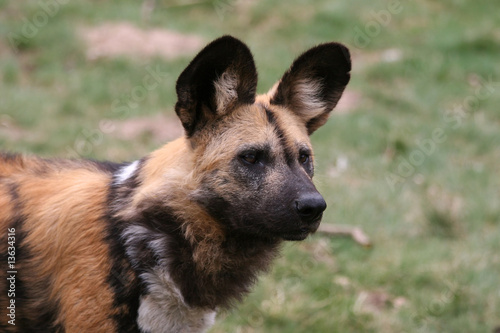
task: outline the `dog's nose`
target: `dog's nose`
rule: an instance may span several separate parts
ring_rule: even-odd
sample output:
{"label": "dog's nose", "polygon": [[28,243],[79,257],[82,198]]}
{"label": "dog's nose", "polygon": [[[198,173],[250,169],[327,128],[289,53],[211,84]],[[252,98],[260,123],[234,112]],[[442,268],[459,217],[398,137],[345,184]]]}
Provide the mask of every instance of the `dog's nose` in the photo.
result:
{"label": "dog's nose", "polygon": [[325,201],[321,195],[316,192],[305,194],[295,201],[296,207],[297,212],[300,217],[304,223],[309,223],[316,222],[321,216],[327,205]]}

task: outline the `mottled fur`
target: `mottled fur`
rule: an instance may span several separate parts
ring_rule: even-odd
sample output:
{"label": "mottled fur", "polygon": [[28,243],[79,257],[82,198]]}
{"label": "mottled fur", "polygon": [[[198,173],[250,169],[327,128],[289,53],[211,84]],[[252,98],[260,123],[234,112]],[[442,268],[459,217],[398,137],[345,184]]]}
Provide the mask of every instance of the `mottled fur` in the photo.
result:
{"label": "mottled fur", "polygon": [[312,183],[313,158],[309,135],[325,122],[349,80],[350,62],[348,49],[337,43],[322,44],[301,55],[268,94],[255,96],[257,74],[251,53],[243,43],[227,35],[211,43],[195,57],[178,79],[176,111],[186,131],[185,136],[132,163],[118,164],[91,161],[51,160],[0,153],[0,198],[1,254],[7,251],[7,227],[16,229],[16,326],[8,324],[6,270],[0,270],[0,330],[8,332],[202,332],[212,325],[216,310],[229,307],[248,293],[258,274],[268,268],[283,240],[302,240],[317,228],[326,205]]}

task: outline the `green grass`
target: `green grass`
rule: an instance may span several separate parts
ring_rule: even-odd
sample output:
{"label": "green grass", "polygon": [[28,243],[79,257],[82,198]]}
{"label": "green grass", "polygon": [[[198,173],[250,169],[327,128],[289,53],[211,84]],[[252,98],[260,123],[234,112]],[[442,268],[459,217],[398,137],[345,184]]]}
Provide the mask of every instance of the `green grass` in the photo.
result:
{"label": "green grass", "polygon": [[[143,27],[160,27],[200,35],[208,41],[223,34],[233,34],[245,41],[253,51],[259,71],[259,92],[265,92],[280,76],[298,53],[320,42],[335,40],[350,46],[353,57],[352,80],[348,88],[362,96],[354,111],[333,115],[328,123],[313,136],[317,159],[316,181],[329,206],[323,221],[361,226],[374,242],[374,248],[364,249],[348,240],[315,235],[302,243],[286,244],[271,272],[263,277],[244,303],[220,316],[212,332],[491,332],[500,325],[500,229],[500,114],[497,109],[500,102],[500,18],[494,1],[400,1],[401,11],[390,16],[388,24],[378,24],[374,13],[387,10],[390,2],[361,0],[345,1],[194,1],[189,6],[180,1],[159,1],[148,23],[141,20],[140,1],[69,1],[31,38],[22,37],[23,26],[41,11],[39,2],[0,0],[0,149],[72,158],[77,150],[85,158],[132,160],[147,153],[158,146],[146,138],[131,143],[99,132],[99,122],[104,119],[123,119],[162,112],[173,114],[175,79],[188,62],[190,57],[169,61],[159,59],[136,61],[124,59],[87,61],[76,31],[80,26],[126,20]],[[152,91],[135,107],[122,114],[112,107],[114,102],[125,99],[146,74],[146,66],[159,66],[168,75],[159,88]],[[348,159],[348,168],[334,178],[331,172],[340,157]],[[366,44],[361,46],[355,31],[369,32],[379,27]],[[366,295],[385,295],[379,306],[370,307]],[[22,36],[15,40],[17,52],[8,47],[11,34]],[[437,129],[439,140],[432,139]],[[391,53],[399,56],[389,59]]]}

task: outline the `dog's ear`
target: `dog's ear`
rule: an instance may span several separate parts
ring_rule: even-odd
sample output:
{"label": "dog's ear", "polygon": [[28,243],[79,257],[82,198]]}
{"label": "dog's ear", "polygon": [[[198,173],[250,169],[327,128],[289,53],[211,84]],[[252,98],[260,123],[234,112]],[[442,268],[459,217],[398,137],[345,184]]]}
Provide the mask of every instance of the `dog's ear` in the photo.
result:
{"label": "dog's ear", "polygon": [[257,81],[257,74],[252,54],[246,45],[237,39],[230,36],[224,36],[208,44],[191,62],[181,74],[177,81],[176,88],[178,99],[175,109],[185,129],[187,136],[191,136],[208,122],[216,119],[230,112],[240,104],[254,104]]}
{"label": "dog's ear", "polygon": [[351,62],[349,50],[341,44],[335,43],[325,43],[310,49],[298,57],[270,93],[271,97],[271,104],[278,105],[288,108],[303,120],[310,135],[326,122],[330,113],[337,103],[350,79]]}

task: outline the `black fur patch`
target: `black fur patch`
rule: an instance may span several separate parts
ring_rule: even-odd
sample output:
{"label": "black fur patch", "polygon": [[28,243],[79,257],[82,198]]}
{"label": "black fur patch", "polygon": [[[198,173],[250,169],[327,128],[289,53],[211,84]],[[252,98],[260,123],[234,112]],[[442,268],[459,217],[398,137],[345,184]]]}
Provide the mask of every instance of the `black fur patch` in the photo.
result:
{"label": "black fur patch", "polygon": [[266,108],[265,109],[266,115],[269,122],[269,123],[273,125],[276,133],[284,150],[285,156],[286,161],[289,166],[293,164],[296,160],[297,158],[295,155],[293,148],[291,148],[285,137],[284,131],[283,130],[279,125],[277,121],[276,117],[272,111]]}
{"label": "black fur patch", "polygon": [[121,235],[122,231],[120,225],[124,222],[108,216],[109,225],[106,239],[109,245],[110,256],[112,263],[108,278],[108,282],[114,293],[114,301],[113,306],[120,311],[118,314],[113,316],[117,328],[117,332],[132,333],[140,332],[137,323],[137,318],[139,306],[139,298],[142,292],[142,285],[126,254],[126,250],[121,241]]}
{"label": "black fur patch", "polygon": [[[107,233],[106,240],[109,245],[110,256],[112,263],[108,278],[108,282],[114,293],[114,304],[115,309],[119,309],[119,313],[113,317],[118,330],[118,332],[131,333],[140,332],[137,323],[140,296],[143,292],[143,287],[138,276],[138,273],[134,268],[126,252],[122,237],[123,232],[130,223],[129,221],[124,221],[115,217],[115,213],[128,204],[132,197],[136,189],[140,186],[139,173],[145,159],[141,159],[135,173],[122,183],[116,183],[116,176],[112,177],[109,189],[108,198],[108,204],[109,210],[104,218],[108,221]],[[115,174],[123,167],[128,164],[122,164],[112,170]]]}
{"label": "black fur patch", "polygon": [[11,162],[19,158],[20,155],[18,154],[7,152],[0,151],[0,159],[6,162]]}
{"label": "black fur patch", "polygon": [[[50,290],[51,283],[48,279],[42,280],[37,280],[37,286],[27,285],[23,274],[29,269],[25,263],[30,262],[33,266],[33,256],[28,247],[24,242],[26,234],[23,230],[23,225],[26,219],[22,213],[22,203],[17,199],[15,199],[15,207],[16,215],[9,224],[9,228],[15,228],[16,232],[16,283],[15,297],[16,303],[16,328],[18,332],[35,333],[43,333],[47,332],[64,333],[64,328],[60,325],[55,323],[59,312],[59,304],[56,302],[48,302],[45,295],[33,294],[33,290]],[[12,197],[19,198],[16,187],[13,185],[10,192]],[[7,263],[8,254],[2,254],[1,257],[2,262]],[[0,323],[0,328],[6,329],[12,327],[3,326]],[[2,290],[3,295],[7,295],[7,290]],[[33,304],[37,304],[36,308]]]}
{"label": "black fur patch", "polygon": [[125,165],[127,164],[123,163],[117,163],[106,161],[99,161],[93,160],[89,159],[91,160],[87,160],[90,164],[94,166],[99,170],[104,172],[108,174],[113,174],[118,170]]}
{"label": "black fur patch", "polygon": [[219,308],[228,308],[236,301],[240,301],[254,283],[256,279],[256,275],[266,268],[275,255],[279,241],[263,238],[252,237],[247,234],[230,233],[223,245],[223,250],[230,259],[222,270],[214,274],[207,274],[198,270],[193,259],[193,247],[185,238],[180,227],[181,223],[174,213],[163,207],[152,207],[143,214],[143,218],[139,223],[167,235],[169,239],[167,252],[170,263],[169,271],[174,281],[181,291],[186,303],[192,306],[214,309]]}
{"label": "black fur patch", "polygon": [[16,212],[20,212],[21,209],[19,199],[19,192],[18,185],[15,183],[11,182],[6,184],[9,190],[9,195],[11,196],[11,200],[15,207],[14,211]]}

